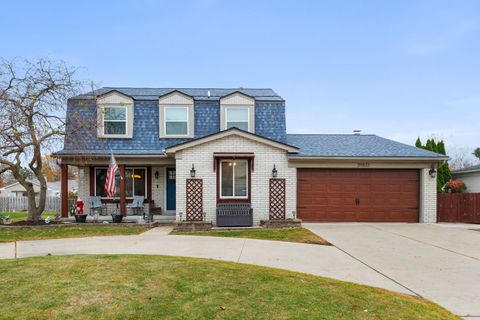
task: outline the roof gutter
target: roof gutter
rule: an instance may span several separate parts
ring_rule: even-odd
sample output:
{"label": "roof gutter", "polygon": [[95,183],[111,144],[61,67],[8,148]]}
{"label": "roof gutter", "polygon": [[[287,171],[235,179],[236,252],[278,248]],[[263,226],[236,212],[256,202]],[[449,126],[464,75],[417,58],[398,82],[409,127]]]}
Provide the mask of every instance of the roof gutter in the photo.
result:
{"label": "roof gutter", "polygon": [[315,156],[307,156],[289,155],[288,158],[292,160],[298,160],[302,161],[303,160],[307,161],[316,160],[363,160],[363,161],[367,160],[376,161],[374,160],[381,161],[434,161],[438,162],[445,161],[449,160],[449,157],[439,157],[435,158],[421,157],[337,157],[331,156],[333,157]]}
{"label": "roof gutter", "polygon": [[[101,158],[109,158],[111,154],[53,154],[52,157],[59,158],[69,158],[82,157]],[[131,154],[115,154],[114,152],[115,157],[130,158],[169,158],[169,156],[165,154],[135,154],[137,155]]]}

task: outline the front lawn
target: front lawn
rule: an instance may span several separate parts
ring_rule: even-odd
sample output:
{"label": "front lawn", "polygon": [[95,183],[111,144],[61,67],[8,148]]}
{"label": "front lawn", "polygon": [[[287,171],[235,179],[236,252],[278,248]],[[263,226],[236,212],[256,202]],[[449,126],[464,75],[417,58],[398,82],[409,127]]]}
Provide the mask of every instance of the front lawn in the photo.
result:
{"label": "front lawn", "polygon": [[125,255],[95,256],[54,256],[0,261],[0,312],[2,319],[225,319],[430,319],[460,319],[444,309],[429,301],[380,289],[319,277],[270,268],[200,259],[157,256]]}
{"label": "front lawn", "polygon": [[141,226],[103,225],[84,225],[80,226],[76,226],[49,226],[27,227],[0,227],[0,242],[9,242],[17,240],[33,240],[59,238],[85,237],[94,236],[123,235],[134,235],[142,233],[150,229],[146,226]]}
{"label": "front lawn", "polygon": [[329,245],[329,243],[325,240],[309,230],[304,228],[295,228],[291,229],[250,229],[228,230],[216,230],[196,232],[172,232],[172,234],[181,235],[209,236],[222,237],[247,238],[255,239],[270,240],[293,242],[314,244]]}

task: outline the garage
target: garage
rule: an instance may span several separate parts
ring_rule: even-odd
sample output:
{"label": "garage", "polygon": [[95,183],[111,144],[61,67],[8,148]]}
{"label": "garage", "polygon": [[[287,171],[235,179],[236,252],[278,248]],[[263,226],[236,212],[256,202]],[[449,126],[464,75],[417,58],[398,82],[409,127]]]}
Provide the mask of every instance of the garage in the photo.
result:
{"label": "garage", "polygon": [[297,217],[305,221],[338,222],[419,222],[420,185],[419,169],[335,169],[297,168]]}

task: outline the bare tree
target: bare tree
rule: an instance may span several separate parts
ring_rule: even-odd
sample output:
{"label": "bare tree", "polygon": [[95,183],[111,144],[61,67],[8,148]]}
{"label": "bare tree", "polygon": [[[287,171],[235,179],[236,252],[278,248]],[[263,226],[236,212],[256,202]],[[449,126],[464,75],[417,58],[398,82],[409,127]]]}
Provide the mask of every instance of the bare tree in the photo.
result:
{"label": "bare tree", "polygon": [[452,170],[457,170],[469,167],[473,165],[473,160],[467,147],[452,146],[449,151],[448,156],[450,157],[449,164]]}
{"label": "bare tree", "polygon": [[[79,93],[83,86],[81,82],[74,79],[76,69],[68,66],[63,62],[57,62],[46,59],[41,59],[37,61],[21,61],[17,60],[9,61],[1,59],[0,64],[0,174],[8,171],[26,190],[28,198],[28,220],[38,221],[45,207],[47,181],[42,173],[43,165],[42,152],[50,147],[57,145],[65,133],[65,110],[68,98]],[[40,185],[39,199],[37,203],[33,186],[22,173],[22,166],[27,166],[34,174]]]}

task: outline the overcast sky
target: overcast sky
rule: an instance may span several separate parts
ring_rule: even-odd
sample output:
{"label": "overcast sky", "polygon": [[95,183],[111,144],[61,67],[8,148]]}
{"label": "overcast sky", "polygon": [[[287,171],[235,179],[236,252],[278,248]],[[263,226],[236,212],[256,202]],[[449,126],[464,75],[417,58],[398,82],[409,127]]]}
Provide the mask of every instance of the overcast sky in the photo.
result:
{"label": "overcast sky", "polygon": [[15,57],[36,58],[48,56],[81,67],[80,77],[107,86],[162,87],[270,87],[287,100],[287,128],[289,133],[351,133],[355,128],[413,145],[417,136],[424,138],[432,135],[445,138],[448,147],[470,151],[480,145],[480,1],[224,1],[216,0],[188,1],[118,1],[2,1],[0,56],[9,59]]}

